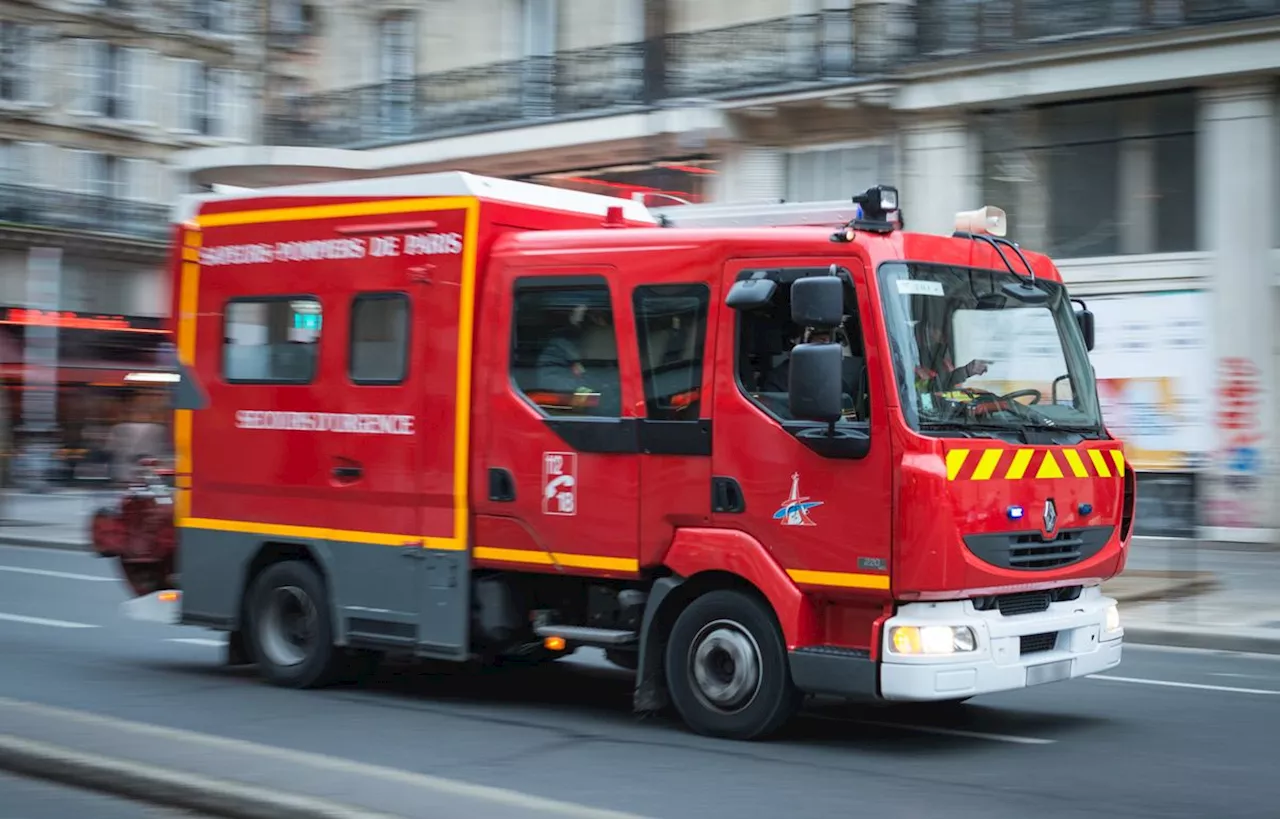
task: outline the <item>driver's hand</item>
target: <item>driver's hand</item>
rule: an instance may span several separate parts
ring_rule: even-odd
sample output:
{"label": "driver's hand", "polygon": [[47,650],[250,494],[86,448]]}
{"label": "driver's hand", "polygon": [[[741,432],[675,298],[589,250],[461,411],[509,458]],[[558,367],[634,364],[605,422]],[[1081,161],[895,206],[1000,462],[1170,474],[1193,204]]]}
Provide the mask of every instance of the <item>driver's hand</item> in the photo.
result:
{"label": "driver's hand", "polygon": [[966,372],[969,377],[984,375],[988,370],[989,365],[988,362],[981,360],[973,360],[967,364],[965,368]]}

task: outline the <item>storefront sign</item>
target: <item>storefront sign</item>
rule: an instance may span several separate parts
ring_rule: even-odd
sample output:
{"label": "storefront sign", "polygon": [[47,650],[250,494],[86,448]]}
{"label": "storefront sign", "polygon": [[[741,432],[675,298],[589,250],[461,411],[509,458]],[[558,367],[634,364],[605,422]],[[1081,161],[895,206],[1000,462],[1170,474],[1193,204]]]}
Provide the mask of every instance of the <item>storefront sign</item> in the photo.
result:
{"label": "storefront sign", "polygon": [[167,333],[160,325],[160,320],[119,315],[86,313],[48,309],[11,307],[0,309],[0,324],[16,325],[30,327],[127,332]]}

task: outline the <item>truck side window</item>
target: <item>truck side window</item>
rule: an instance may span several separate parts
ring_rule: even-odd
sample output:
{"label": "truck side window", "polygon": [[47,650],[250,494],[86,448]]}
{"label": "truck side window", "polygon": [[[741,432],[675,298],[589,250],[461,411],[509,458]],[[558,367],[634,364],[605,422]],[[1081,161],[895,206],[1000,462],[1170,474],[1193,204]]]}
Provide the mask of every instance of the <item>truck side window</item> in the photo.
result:
{"label": "truck side window", "polygon": [[276,296],[233,300],[227,303],[224,316],[223,376],[229,383],[310,383],[315,376],[322,323],[321,301],[312,296]]}
{"label": "truck side window", "polygon": [[352,300],[349,345],[349,378],[357,385],[384,385],[402,383],[406,375],[409,345],[410,305],[408,297],[402,293],[362,293]]}
{"label": "truck side window", "polygon": [[516,387],[536,406],[547,415],[577,417],[619,417],[621,413],[621,395],[615,327],[608,286],[598,277],[560,277],[553,279],[530,277],[516,280],[511,361],[511,375]]}
{"label": "truck side window", "polygon": [[710,290],[703,284],[643,286],[635,288],[633,298],[647,415],[650,420],[695,420],[699,415]]}
{"label": "truck side window", "polygon": [[[801,340],[802,329],[790,323],[790,284],[804,275],[824,275],[827,269],[794,267],[763,271],[779,284],[772,301],[762,310],[738,314],[737,372],[740,388],[757,406],[780,421],[791,421],[788,388],[790,350]],[[856,295],[848,271],[841,269],[841,275],[845,279],[844,322],[835,335],[844,350],[842,385],[845,409],[844,422],[866,422],[869,418],[870,407],[865,348]],[[746,271],[743,275],[755,275],[758,271]]]}

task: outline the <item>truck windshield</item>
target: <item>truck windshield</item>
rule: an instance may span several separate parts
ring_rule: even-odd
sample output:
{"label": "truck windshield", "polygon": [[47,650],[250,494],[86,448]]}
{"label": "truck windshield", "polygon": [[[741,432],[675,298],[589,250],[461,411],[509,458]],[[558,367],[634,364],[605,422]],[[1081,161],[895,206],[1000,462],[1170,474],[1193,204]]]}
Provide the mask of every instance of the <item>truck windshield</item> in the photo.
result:
{"label": "truck windshield", "polygon": [[922,432],[1015,433],[1032,428],[1101,436],[1103,430],[1092,367],[1065,288],[1057,282],[1037,280],[1032,291],[1027,289],[1026,280],[1007,272],[940,265],[896,262],[883,264],[877,273],[903,413],[910,426]]}

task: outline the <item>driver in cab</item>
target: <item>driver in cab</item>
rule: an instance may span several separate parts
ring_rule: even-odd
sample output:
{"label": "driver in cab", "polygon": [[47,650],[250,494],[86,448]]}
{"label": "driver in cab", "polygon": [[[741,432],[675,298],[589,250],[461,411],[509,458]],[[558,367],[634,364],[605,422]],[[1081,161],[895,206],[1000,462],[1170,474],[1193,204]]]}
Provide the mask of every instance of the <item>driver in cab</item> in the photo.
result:
{"label": "driver in cab", "polygon": [[937,323],[922,321],[916,325],[916,338],[920,356],[915,372],[917,390],[922,393],[950,391],[958,387],[968,378],[985,374],[990,362],[978,359],[972,360],[960,367],[955,367],[941,327]]}

